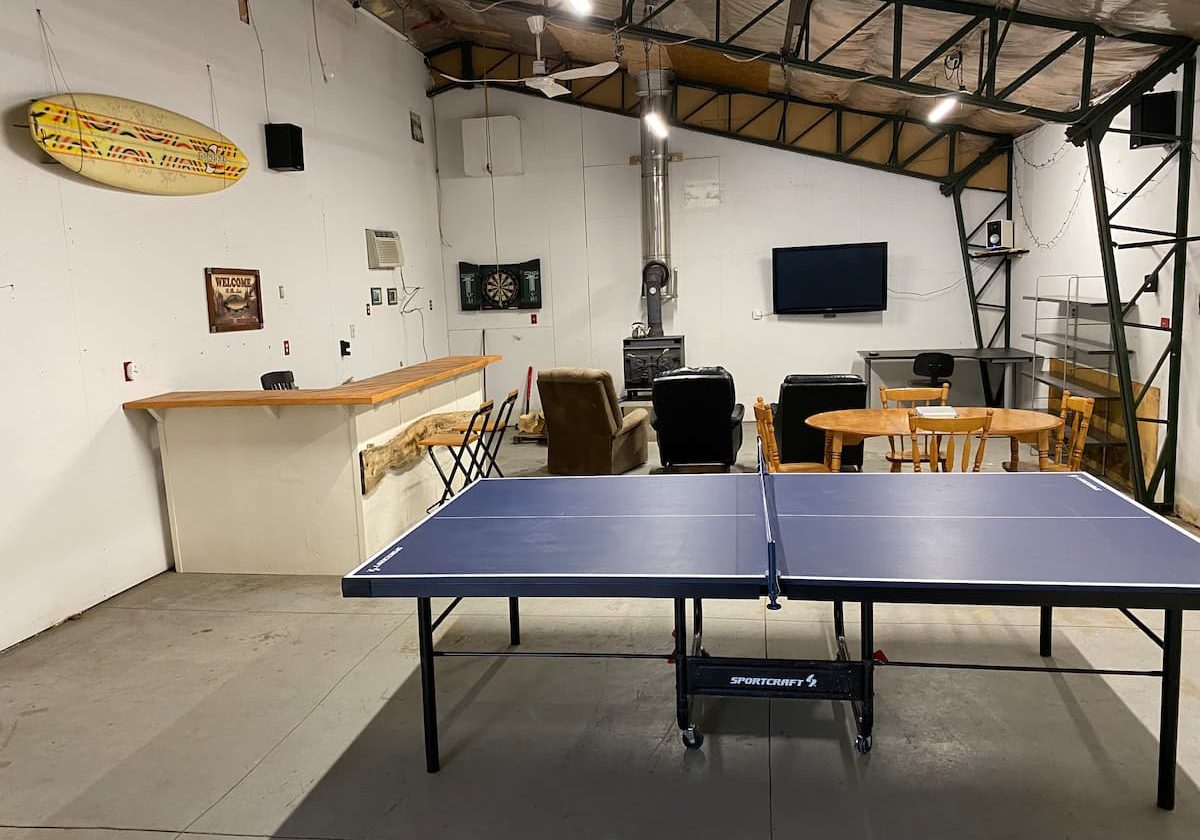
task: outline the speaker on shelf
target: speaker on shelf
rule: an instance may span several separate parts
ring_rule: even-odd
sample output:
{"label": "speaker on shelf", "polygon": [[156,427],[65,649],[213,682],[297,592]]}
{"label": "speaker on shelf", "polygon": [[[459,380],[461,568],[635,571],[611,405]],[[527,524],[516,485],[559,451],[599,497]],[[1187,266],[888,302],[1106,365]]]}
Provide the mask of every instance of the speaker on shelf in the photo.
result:
{"label": "speaker on shelf", "polygon": [[998,219],[987,221],[986,230],[986,247],[990,250],[1012,250],[1014,246],[1014,228],[1012,220]]}
{"label": "speaker on shelf", "polygon": [[304,171],[304,160],[302,136],[302,127],[287,123],[267,123],[265,129],[268,168],[279,171]]}

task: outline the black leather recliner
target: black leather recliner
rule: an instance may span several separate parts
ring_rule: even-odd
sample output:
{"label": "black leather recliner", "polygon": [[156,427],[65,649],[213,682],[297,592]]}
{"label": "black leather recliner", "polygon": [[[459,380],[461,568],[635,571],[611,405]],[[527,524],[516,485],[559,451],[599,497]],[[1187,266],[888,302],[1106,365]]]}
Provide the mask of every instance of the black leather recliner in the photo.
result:
{"label": "black leather recliner", "polygon": [[[806,425],[806,419],[814,414],[841,409],[861,409],[867,407],[867,385],[860,376],[853,374],[794,374],[786,377],[781,385],[778,403],[773,406],[777,441],[782,462],[820,462],[824,460],[824,432]],[[842,459],[843,467],[863,468],[863,445],[858,445],[844,447]]]}
{"label": "black leather recliner", "polygon": [[734,379],[723,367],[682,367],[663,374],[654,379],[652,386],[654,417],[652,424],[657,433],[660,461],[664,467],[691,465],[733,465],[742,443],[743,405],[736,403]]}

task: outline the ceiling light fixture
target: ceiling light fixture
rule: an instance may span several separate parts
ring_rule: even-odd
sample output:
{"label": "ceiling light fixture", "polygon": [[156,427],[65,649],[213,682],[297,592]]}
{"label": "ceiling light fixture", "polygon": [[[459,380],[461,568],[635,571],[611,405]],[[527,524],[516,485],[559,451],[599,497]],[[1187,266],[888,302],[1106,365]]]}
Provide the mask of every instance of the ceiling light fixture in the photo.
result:
{"label": "ceiling light fixture", "polygon": [[568,0],[568,4],[577,15],[584,16],[590,15],[594,9],[591,0]]}
{"label": "ceiling light fixture", "polygon": [[966,92],[966,88],[960,85],[959,92],[942,97],[929,113],[927,119],[931,122],[940,122],[950,115],[960,103],[961,96]]}
{"label": "ceiling light fixture", "polygon": [[958,104],[958,95],[948,95],[938,101],[927,117],[930,122],[940,122],[948,116]]}
{"label": "ceiling light fixture", "polygon": [[660,114],[656,111],[649,111],[643,117],[645,124],[652,134],[659,139],[666,139],[669,132],[667,125]]}

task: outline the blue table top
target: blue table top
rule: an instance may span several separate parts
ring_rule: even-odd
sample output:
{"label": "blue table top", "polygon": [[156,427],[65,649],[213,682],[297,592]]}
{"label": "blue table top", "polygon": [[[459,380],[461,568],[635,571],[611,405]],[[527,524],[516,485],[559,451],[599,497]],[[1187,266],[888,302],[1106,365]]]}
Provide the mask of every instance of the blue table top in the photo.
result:
{"label": "blue table top", "polygon": [[[873,600],[916,600],[936,589],[940,600],[995,602],[1033,592],[1079,593],[1078,601],[1126,598],[1131,605],[1159,595],[1200,601],[1200,540],[1087,475],[1063,473],[976,474],[775,474],[767,477],[774,487],[780,587],[788,598],[829,597],[835,588],[852,601],[856,590],[871,590]],[[546,595],[677,597],[759,597],[767,586],[767,554],[761,478],[756,474],[484,479],[476,483],[344,579],[344,593],[351,596]]]}

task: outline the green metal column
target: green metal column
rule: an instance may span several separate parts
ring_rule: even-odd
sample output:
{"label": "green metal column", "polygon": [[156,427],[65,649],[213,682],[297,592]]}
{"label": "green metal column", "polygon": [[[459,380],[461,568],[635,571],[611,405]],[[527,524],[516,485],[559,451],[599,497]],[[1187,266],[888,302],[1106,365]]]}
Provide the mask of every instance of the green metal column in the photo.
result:
{"label": "green metal column", "polygon": [[1099,238],[1100,254],[1109,310],[1111,334],[1125,423],[1131,484],[1136,499],[1147,505],[1150,501],[1144,474],[1139,430],[1126,339],[1123,310],[1104,178],[1101,145],[1107,126],[1095,127],[1087,136],[1086,145],[1090,167],[1090,177]]}
{"label": "green metal column", "polygon": [[1196,89],[1196,59],[1194,54],[1184,64],[1183,69],[1180,137],[1181,145],[1178,155],[1178,179],[1175,235],[1179,241],[1175,243],[1170,353],[1171,357],[1168,384],[1167,425],[1164,446],[1160,457],[1166,461],[1163,470],[1163,503],[1169,510],[1175,506],[1175,487],[1182,358],[1182,345],[1185,309],[1186,274],[1188,247],[1189,215],[1194,110]]}

